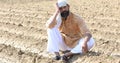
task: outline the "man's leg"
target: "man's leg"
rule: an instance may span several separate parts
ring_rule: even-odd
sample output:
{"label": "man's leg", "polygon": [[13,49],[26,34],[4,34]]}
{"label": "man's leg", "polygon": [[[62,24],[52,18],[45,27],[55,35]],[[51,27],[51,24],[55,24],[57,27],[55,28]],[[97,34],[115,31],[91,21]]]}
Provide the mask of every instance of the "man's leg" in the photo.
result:
{"label": "man's leg", "polygon": [[[82,50],[83,39],[81,39],[78,44],[79,45],[77,45],[69,52],[64,55],[63,58],[65,58],[75,54],[82,54],[83,53]],[[93,47],[94,43],[94,39],[92,37],[87,44],[88,46],[88,50],[89,50]]]}
{"label": "man's leg", "polygon": [[58,60],[60,59],[59,49],[59,45],[60,41],[62,41],[60,33],[57,28],[51,28],[53,29],[49,29],[47,30],[48,36],[48,41],[47,48],[48,52],[55,53],[56,56],[55,59]]}

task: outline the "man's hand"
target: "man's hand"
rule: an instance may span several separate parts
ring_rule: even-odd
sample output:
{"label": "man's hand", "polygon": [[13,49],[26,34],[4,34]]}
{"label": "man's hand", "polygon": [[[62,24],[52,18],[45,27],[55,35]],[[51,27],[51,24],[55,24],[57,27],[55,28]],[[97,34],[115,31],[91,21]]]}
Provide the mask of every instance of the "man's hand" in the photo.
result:
{"label": "man's hand", "polygon": [[55,6],[56,6],[56,13],[59,13],[60,12],[59,7],[57,2]]}
{"label": "man's hand", "polygon": [[88,48],[87,43],[83,43],[82,48],[83,53],[87,53],[88,52]]}

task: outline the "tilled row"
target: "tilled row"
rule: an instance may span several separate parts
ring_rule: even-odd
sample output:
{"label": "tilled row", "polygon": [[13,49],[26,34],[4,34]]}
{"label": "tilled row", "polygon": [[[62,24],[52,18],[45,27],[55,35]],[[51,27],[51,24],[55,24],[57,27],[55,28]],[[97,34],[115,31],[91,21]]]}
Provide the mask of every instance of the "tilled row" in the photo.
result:
{"label": "tilled row", "polygon": [[[15,48],[9,45],[8,46],[4,44],[0,44],[0,60],[3,60],[1,61],[0,62],[1,63],[45,63],[49,61],[49,63],[55,63],[57,62],[48,57],[43,56],[45,55],[40,55],[37,53],[30,52],[26,51],[23,51],[17,48]],[[43,61],[43,59],[44,59],[44,60]]]}
{"label": "tilled row", "polygon": [[[3,44],[10,45],[14,47],[19,48],[22,50],[25,50],[34,52],[38,53],[43,52],[46,47],[46,45],[42,45],[42,44],[46,44],[46,40],[45,39],[41,39],[37,40],[38,39],[33,39],[32,37],[28,36],[24,36],[10,33],[9,32],[0,30],[0,43]],[[42,42],[43,41],[45,42]],[[44,47],[44,48],[43,49],[43,47]]]}
{"label": "tilled row", "polygon": [[0,30],[7,31],[10,33],[17,34],[25,36],[30,36],[34,38],[35,39],[40,39],[42,36],[44,31],[45,33],[45,30],[41,29],[40,30],[36,28],[27,27],[13,24],[9,23],[0,22]]}

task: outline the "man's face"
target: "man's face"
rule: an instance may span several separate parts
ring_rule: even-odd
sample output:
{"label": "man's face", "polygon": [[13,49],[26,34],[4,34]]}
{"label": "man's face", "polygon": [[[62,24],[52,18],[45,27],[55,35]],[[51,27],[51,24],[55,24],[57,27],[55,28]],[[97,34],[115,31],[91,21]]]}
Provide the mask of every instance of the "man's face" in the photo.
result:
{"label": "man's face", "polygon": [[69,6],[68,5],[66,6],[60,7],[59,9],[62,17],[66,19],[69,14]]}

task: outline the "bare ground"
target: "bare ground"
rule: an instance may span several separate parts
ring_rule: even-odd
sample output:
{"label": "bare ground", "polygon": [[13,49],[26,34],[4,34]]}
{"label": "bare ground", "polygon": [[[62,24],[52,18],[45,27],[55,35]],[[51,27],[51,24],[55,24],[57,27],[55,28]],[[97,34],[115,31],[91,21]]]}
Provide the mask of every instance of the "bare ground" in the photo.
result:
{"label": "bare ground", "polygon": [[[0,0],[0,63],[62,63],[62,61],[56,61],[52,60],[52,55],[47,53],[46,50],[47,40],[47,36],[45,24],[46,22],[49,18],[54,12],[55,10],[54,5],[56,1],[54,0],[8,0]],[[120,1],[118,0],[74,0],[70,0],[71,10],[73,12],[80,15],[85,21],[88,26],[88,27],[92,33],[96,43],[95,44],[94,48],[91,51],[85,55],[76,55],[72,58],[70,59],[70,63],[120,63],[120,17]]]}

